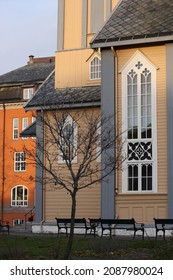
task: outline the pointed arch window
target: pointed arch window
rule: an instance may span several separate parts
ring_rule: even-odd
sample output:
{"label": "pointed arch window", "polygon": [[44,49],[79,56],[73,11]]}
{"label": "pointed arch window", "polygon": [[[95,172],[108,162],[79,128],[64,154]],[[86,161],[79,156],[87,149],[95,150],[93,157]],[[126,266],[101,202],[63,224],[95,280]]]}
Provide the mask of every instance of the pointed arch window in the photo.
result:
{"label": "pointed arch window", "polygon": [[124,162],[123,181],[123,191],[134,192],[156,191],[157,181],[157,165],[156,118],[156,70],[143,55],[137,54],[124,69],[122,72],[123,96],[123,103],[122,110],[123,118],[125,121],[124,130],[126,133],[126,142],[125,146],[127,157],[125,164]]}
{"label": "pointed arch window", "polygon": [[90,65],[90,80],[94,80],[101,79],[101,59],[97,56],[96,56],[91,60]]}
{"label": "pointed arch window", "polygon": [[68,116],[62,126],[62,127],[59,132],[60,140],[60,145],[59,162],[63,162],[68,161],[73,162],[77,162],[77,125],[76,123],[71,116]]}

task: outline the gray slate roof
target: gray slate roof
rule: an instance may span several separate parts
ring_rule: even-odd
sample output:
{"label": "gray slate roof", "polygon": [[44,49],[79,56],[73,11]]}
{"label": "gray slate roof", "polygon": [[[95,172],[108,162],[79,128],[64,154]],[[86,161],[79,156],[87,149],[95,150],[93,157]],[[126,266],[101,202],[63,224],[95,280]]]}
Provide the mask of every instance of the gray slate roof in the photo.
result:
{"label": "gray slate roof", "polygon": [[142,42],[145,43],[162,41],[173,40],[173,0],[121,0],[106,23],[105,23],[103,27],[96,35],[91,42],[91,47],[111,46],[115,45],[116,46],[138,43]]}
{"label": "gray slate roof", "polygon": [[25,105],[25,109],[28,110],[36,109],[38,110],[42,108],[57,107],[65,108],[83,106],[92,106],[96,105],[96,106],[100,105],[101,95],[101,87],[99,86],[92,86],[73,88],[55,89],[55,77],[54,70],[37,91],[36,93],[30,101]]}
{"label": "gray slate roof", "polygon": [[41,82],[45,80],[47,76],[51,73],[55,66],[55,63],[53,62],[49,62],[51,63],[35,63],[26,65],[15,70],[9,72],[0,76],[0,86],[3,84],[17,84],[28,83],[28,84],[41,81]]}

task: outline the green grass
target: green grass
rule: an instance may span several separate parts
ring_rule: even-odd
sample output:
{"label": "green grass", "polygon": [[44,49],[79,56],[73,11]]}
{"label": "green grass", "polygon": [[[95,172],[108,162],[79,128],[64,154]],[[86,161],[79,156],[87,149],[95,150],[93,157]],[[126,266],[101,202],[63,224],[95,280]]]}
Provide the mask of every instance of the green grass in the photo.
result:
{"label": "green grass", "polygon": [[[110,239],[107,237],[102,238],[98,237],[95,238],[92,236],[85,237],[81,236],[75,236],[74,241],[72,253],[72,259],[125,259],[123,260],[131,259],[146,259],[157,260],[161,259],[166,260],[173,260],[173,238],[170,238],[165,241],[161,239],[159,240],[149,239],[143,240],[139,239],[133,240],[130,238],[114,238]],[[64,236],[57,237],[54,235],[49,235],[45,236],[40,235],[36,236],[30,236],[0,235],[0,259],[11,259],[40,260],[61,259],[68,239]]]}

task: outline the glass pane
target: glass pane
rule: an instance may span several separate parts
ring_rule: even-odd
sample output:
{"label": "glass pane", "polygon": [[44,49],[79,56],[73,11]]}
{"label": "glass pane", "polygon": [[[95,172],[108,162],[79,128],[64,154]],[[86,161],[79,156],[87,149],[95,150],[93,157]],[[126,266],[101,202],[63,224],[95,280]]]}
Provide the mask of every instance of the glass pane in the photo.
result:
{"label": "glass pane", "polygon": [[133,130],[133,139],[137,139],[138,137],[138,131],[137,127],[134,127]]}
{"label": "glass pane", "polygon": [[142,178],[142,191],[145,191],[147,187],[145,186],[147,186],[146,182],[146,178]]}
{"label": "glass pane", "polygon": [[150,165],[152,164],[148,165],[148,176],[152,177],[152,165]]}
{"label": "glass pane", "polygon": [[152,189],[152,178],[148,178],[148,190],[151,191]]}
{"label": "glass pane", "polygon": [[128,95],[132,95],[133,94],[133,90],[132,85],[128,85]]}
{"label": "glass pane", "polygon": [[128,181],[128,191],[132,191],[132,179],[129,178]]}
{"label": "glass pane", "polygon": [[141,76],[141,83],[145,83],[145,77],[142,73]]}
{"label": "glass pane", "polygon": [[133,97],[128,97],[128,106],[132,106],[134,101]]}
{"label": "glass pane", "polygon": [[132,177],[132,173],[133,175],[132,170],[132,166],[129,166],[128,169],[128,177]]}
{"label": "glass pane", "polygon": [[23,187],[17,187],[17,200],[22,200],[23,198]]}
{"label": "glass pane", "polygon": [[15,190],[17,189],[13,188],[12,193],[12,200],[15,200]]}
{"label": "glass pane", "polygon": [[138,166],[136,164],[134,167],[134,176],[137,177],[138,177]]}
{"label": "glass pane", "polygon": [[136,105],[133,110],[133,115],[135,118],[138,114]]}
{"label": "glass pane", "polygon": [[133,82],[135,84],[137,84],[137,73],[134,77]]}
{"label": "glass pane", "polygon": [[144,164],[142,167],[142,176],[146,176],[146,166]]}
{"label": "glass pane", "polygon": [[128,74],[127,79],[127,84],[130,85],[132,84],[132,80],[130,76]]}
{"label": "glass pane", "polygon": [[136,106],[137,106],[138,102],[137,104],[137,96],[134,96],[133,99],[133,105]]}
{"label": "glass pane", "polygon": [[133,190],[136,191],[138,191],[138,178],[135,178],[134,181],[134,186]]}
{"label": "glass pane", "polygon": [[145,84],[142,84],[141,87],[141,94],[144,95],[146,91]]}
{"label": "glass pane", "polygon": [[133,109],[134,108],[130,107],[128,109],[128,117],[132,117],[133,115]]}
{"label": "glass pane", "polygon": [[136,95],[137,95],[137,85],[134,85],[133,88],[133,94]]}
{"label": "glass pane", "polygon": [[147,82],[150,83],[151,83],[151,73],[149,73],[147,77]]}
{"label": "glass pane", "polygon": [[147,93],[151,93],[151,84],[147,84]]}

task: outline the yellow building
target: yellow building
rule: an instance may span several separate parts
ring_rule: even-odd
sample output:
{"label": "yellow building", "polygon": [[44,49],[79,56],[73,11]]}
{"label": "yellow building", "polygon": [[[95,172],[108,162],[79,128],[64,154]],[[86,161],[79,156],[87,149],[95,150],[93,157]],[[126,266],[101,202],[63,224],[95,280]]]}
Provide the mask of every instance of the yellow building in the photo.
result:
{"label": "yellow building", "polygon": [[[119,0],[58,0],[58,45],[56,55],[55,73],[50,76],[46,81],[41,89],[27,105],[26,110],[39,110],[41,106],[56,104],[58,95],[70,96],[71,103],[76,105],[69,107],[71,111],[92,108],[115,116],[113,123],[116,133],[122,133],[123,153],[125,159],[121,170],[114,172],[96,188],[91,189],[81,192],[78,202],[77,216],[83,217],[122,218],[133,218],[137,221],[152,225],[154,217],[162,218],[167,217],[172,218],[173,213],[172,198],[173,194],[172,181],[172,163],[173,153],[171,147],[173,142],[172,123],[172,112],[173,102],[172,97],[173,81],[171,77],[173,61],[172,57],[173,23],[171,12],[173,5],[171,0],[153,2],[144,0],[140,1]],[[49,192],[41,186],[37,185],[36,219],[35,230],[39,230],[40,222],[49,227],[56,216],[66,217],[70,215],[70,207],[64,207],[64,203],[68,204],[67,196],[63,192],[53,191]],[[88,95],[93,97],[84,107],[80,106],[82,96],[88,101]],[[48,96],[44,104],[40,98],[41,94]],[[37,137],[40,137],[40,131],[37,127]],[[114,151],[118,149],[115,144]],[[101,90],[101,100],[99,96]]]}
{"label": "yellow building", "polygon": [[[172,1],[132,1],[122,0],[114,11],[110,18],[104,25],[91,42],[91,48],[96,49],[101,48],[102,66],[102,110],[107,111],[111,110],[116,116],[116,123],[121,124],[124,135],[125,143],[124,150],[126,154],[126,159],[123,165],[122,172],[117,174],[115,187],[117,191],[115,199],[115,207],[116,215],[121,218],[128,217],[133,217],[138,221],[142,221],[147,224],[151,224],[154,218],[172,218],[173,214],[172,199],[173,195],[172,180],[172,160],[173,156],[172,151],[172,108],[173,104],[172,95],[173,85],[171,76],[173,64],[172,47],[172,23],[171,11],[173,7]],[[107,101],[108,98],[107,89],[109,85],[109,104]],[[112,102],[114,104],[111,109]]]}

